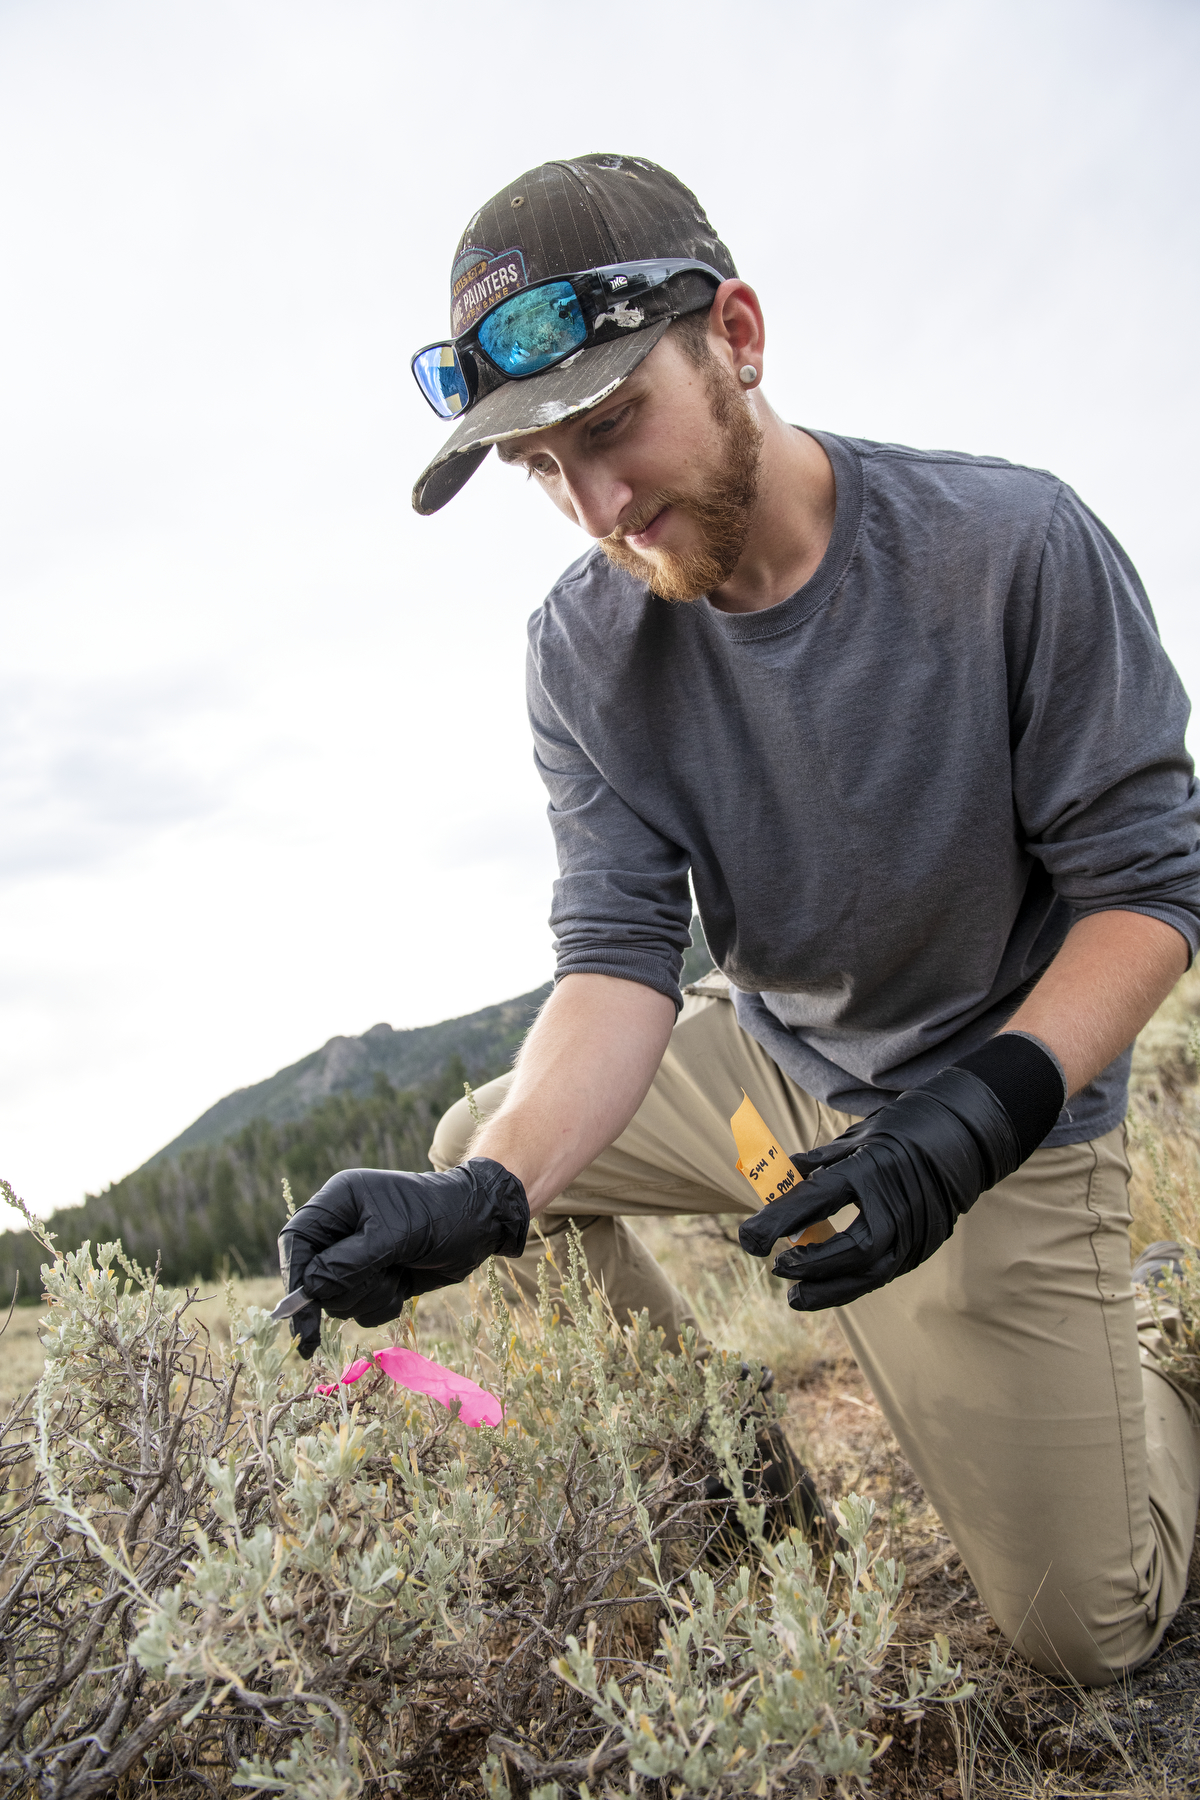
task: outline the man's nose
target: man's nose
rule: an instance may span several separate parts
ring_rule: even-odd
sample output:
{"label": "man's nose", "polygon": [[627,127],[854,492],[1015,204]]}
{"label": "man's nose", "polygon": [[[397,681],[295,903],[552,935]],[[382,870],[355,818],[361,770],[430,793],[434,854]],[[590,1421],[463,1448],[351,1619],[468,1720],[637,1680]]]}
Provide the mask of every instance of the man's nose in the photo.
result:
{"label": "man's nose", "polygon": [[632,498],[632,489],[629,484],[599,471],[564,471],[566,486],[578,523],[593,538],[600,539],[611,535]]}

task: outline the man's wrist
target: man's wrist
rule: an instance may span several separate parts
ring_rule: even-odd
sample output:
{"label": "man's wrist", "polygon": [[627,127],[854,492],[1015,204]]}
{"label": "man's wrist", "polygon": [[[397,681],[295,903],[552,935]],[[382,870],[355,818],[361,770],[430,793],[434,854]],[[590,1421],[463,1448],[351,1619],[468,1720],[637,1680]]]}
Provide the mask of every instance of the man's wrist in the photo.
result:
{"label": "man's wrist", "polygon": [[488,1120],[476,1133],[463,1158],[464,1163],[476,1159],[485,1159],[500,1166],[520,1183],[531,1217],[539,1216],[556,1196],[547,1190],[545,1182],[527,1151],[523,1153],[519,1132],[506,1130],[508,1122],[502,1115]]}

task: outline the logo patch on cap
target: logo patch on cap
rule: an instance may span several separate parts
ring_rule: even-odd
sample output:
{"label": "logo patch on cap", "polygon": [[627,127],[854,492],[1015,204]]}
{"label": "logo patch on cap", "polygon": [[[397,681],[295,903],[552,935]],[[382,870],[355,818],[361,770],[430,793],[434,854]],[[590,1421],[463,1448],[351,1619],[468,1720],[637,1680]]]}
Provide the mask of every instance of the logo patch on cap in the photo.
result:
{"label": "logo patch on cap", "polygon": [[528,284],[524,255],[521,249],[515,247],[499,253],[469,246],[457,260],[452,271],[451,302],[451,336],[456,338],[471,329],[492,306]]}

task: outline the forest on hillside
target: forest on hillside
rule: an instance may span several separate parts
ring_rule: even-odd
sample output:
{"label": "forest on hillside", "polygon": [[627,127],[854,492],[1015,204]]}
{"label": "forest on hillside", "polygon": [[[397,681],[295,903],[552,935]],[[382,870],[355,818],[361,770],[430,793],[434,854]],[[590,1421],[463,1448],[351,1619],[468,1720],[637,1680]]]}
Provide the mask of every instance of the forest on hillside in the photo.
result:
{"label": "forest on hillside", "polygon": [[[253,1276],[277,1272],[276,1237],[285,1216],[280,1185],[285,1177],[300,1204],[338,1170],[349,1167],[429,1169],[427,1150],[440,1115],[461,1096],[468,1071],[459,1058],[450,1058],[439,1078],[414,1089],[396,1089],[380,1074],[370,1095],[337,1094],[321,1102],[301,1119],[280,1124],[257,1119],[220,1144],[184,1151],[176,1160],[140,1169],[75,1207],[58,1210],[46,1222],[61,1252],[119,1237],[128,1253],[151,1270],[161,1256],[161,1279],[173,1285],[212,1280],[225,1272]],[[19,1274],[19,1299],[38,1300],[45,1253],[29,1232],[0,1233],[0,1290],[6,1306]],[[499,1071],[472,1071],[478,1082]]]}
{"label": "forest on hillside", "polygon": [[[474,1029],[480,1056],[469,1067],[458,1053],[449,1056],[438,1074],[412,1086],[396,1087],[377,1069],[370,1092],[335,1091],[294,1119],[254,1118],[219,1141],[176,1150],[172,1144],[142,1167],[75,1206],[56,1211],[45,1222],[63,1253],[119,1237],[127,1253],[172,1286],[211,1280],[225,1273],[250,1277],[277,1273],[277,1235],[284,1216],[280,1184],[286,1178],[299,1205],[339,1169],[361,1167],[425,1170],[430,1167],[426,1154],[441,1113],[462,1096],[464,1080],[479,1085],[509,1068],[530,1018],[510,1016],[517,1007],[530,1016],[542,991],[406,1036],[435,1041],[449,1026]],[[18,1301],[38,1301],[45,1253],[28,1231],[0,1232],[0,1313],[17,1287]],[[697,917],[681,975],[683,984],[697,980],[713,966]],[[218,1105],[243,1099],[239,1092]]]}

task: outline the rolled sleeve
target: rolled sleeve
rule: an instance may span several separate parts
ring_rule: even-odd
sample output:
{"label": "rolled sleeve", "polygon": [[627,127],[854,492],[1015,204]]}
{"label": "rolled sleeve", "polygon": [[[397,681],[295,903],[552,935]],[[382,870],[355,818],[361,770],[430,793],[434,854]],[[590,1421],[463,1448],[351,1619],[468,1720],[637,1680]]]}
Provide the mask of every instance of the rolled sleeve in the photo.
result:
{"label": "rolled sleeve", "polygon": [[678,1009],[683,1004],[679,983],[684,954],[690,943],[691,901],[687,852],[658,833],[612,786],[574,739],[545,692],[532,658],[527,689],[536,765],[549,795],[548,815],[555,838],[560,874],[554,886],[550,923],[556,939],[557,980],[574,973],[600,974],[636,981],[668,996]]}
{"label": "rolled sleeve", "polygon": [[1190,707],[1181,683],[1161,644],[1152,612],[1136,571],[1111,535],[1068,489],[1063,489],[1050,521],[1033,606],[1014,647],[1013,760],[1014,803],[1027,848],[1043,865],[1076,918],[1111,910],[1139,911],[1171,925],[1184,937],[1192,957],[1200,945],[1200,795],[1184,740]]}

